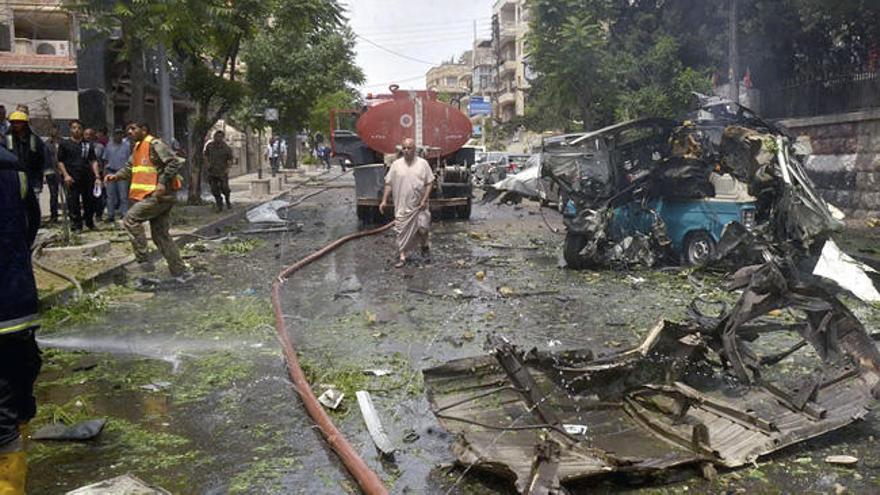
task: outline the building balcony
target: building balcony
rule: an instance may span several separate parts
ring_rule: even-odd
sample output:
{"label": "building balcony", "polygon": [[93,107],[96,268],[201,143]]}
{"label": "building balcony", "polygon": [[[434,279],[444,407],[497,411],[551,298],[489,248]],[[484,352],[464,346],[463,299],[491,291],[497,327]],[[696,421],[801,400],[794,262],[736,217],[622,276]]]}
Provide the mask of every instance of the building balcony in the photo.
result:
{"label": "building balcony", "polygon": [[502,25],[500,29],[500,44],[503,45],[509,42],[515,42],[517,38],[518,31],[514,25],[506,26]]}
{"label": "building balcony", "polygon": [[66,57],[71,55],[70,44],[69,40],[47,40],[35,39],[15,38],[14,53],[25,55],[39,55],[62,56]]}
{"label": "building balcony", "polygon": [[35,72],[58,73],[75,73],[77,68],[75,56],[75,51],[68,40],[50,40],[19,38],[15,38],[11,51],[0,51],[0,71],[7,72]]}
{"label": "building balcony", "polygon": [[511,9],[515,9],[517,4],[517,0],[496,0],[493,5],[493,12],[500,12],[503,10]]}
{"label": "building balcony", "polygon": [[502,107],[513,104],[515,104],[516,100],[516,95],[514,91],[509,89],[499,95],[497,101],[498,99],[498,104]]}
{"label": "building balcony", "polygon": [[514,60],[505,60],[499,67],[499,73],[502,78],[507,74],[515,74],[517,67],[517,62]]}

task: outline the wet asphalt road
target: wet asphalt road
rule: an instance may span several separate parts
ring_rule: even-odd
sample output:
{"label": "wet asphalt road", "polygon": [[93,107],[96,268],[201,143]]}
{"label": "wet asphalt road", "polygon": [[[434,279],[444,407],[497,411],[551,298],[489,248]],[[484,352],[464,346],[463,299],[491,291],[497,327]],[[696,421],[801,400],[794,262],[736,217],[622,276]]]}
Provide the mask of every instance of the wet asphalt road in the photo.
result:
{"label": "wet asphalt road", "polygon": [[[694,295],[717,296],[717,280],[708,277],[700,288],[677,271],[575,272],[558,268],[561,237],[547,227],[562,227],[558,213],[545,207],[546,222],[535,202],[518,206],[475,205],[472,220],[434,224],[432,262],[417,259],[404,269],[394,269],[394,234],[371,237],[344,246],[291,279],[284,290],[284,314],[316,393],[331,384],[347,393],[341,410],[333,413],[334,421],[394,493],[509,493],[511,489],[504,481],[469,469],[453,468],[452,441],[429,412],[419,370],[456,358],[481,354],[486,335],[499,332],[524,348],[589,347],[602,354],[636,344],[658,318],[679,319]],[[37,444],[32,448],[31,493],[55,493],[128,472],[176,493],[355,493],[357,488],[311,425],[288,381],[267,313],[270,282],[282,266],[293,262],[334,239],[357,230],[350,176],[291,210],[289,220],[302,224],[302,232],[260,236],[265,241],[247,254],[221,252],[209,243],[207,252],[194,251],[190,260],[200,274],[190,287],[161,291],[146,301],[128,293],[113,296],[110,310],[91,324],[67,325],[44,336],[44,346],[86,350],[78,353],[51,351],[38,387],[38,397],[45,410],[109,417],[108,429],[94,442],[73,445]],[[706,482],[690,471],[677,471],[664,477],[638,480],[613,478],[578,487],[576,492],[703,493],[763,493],[820,492],[875,493],[878,485],[880,422],[871,414],[868,419],[817,440],[794,446],[751,467],[723,473],[715,482]],[[394,461],[380,460],[359,415],[353,391],[369,389],[391,439],[399,448]],[[821,462],[827,454],[853,454],[863,460],[855,469],[834,468]],[[878,310],[859,307],[859,314],[876,323]],[[365,376],[362,369],[390,369],[386,377]],[[294,199],[313,189],[294,190]]]}

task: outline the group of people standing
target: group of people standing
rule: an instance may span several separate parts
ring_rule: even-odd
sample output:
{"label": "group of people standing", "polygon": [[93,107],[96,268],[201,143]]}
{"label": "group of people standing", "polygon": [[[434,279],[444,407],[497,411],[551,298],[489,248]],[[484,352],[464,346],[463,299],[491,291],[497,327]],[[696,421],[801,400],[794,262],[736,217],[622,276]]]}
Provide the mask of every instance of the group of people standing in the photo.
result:
{"label": "group of people standing", "polygon": [[[131,155],[131,145],[122,129],[115,129],[112,140],[107,138],[106,131],[87,128],[78,120],[72,120],[69,124],[69,138],[61,140],[58,128],[54,126],[45,142],[31,129],[27,107],[21,106],[7,117],[4,108],[0,105],[0,120],[8,123],[3,136],[5,148],[14,153],[27,171],[30,186],[39,194],[45,182],[49,189],[50,222],[58,222],[61,198],[64,198],[73,231],[81,231],[84,227],[96,229],[95,221],[100,220],[105,208],[107,212],[106,221],[113,222],[126,214],[128,206],[126,182],[103,188],[102,177],[120,170]],[[29,210],[38,211],[38,203],[36,197],[30,200]]]}

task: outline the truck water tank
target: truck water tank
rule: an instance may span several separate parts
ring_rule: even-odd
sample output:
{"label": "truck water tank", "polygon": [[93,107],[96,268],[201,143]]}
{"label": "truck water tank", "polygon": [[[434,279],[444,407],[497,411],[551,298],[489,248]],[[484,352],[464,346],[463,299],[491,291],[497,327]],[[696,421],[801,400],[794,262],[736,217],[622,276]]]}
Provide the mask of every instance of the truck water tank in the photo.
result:
{"label": "truck water tank", "polygon": [[[465,145],[471,137],[472,128],[470,120],[460,111],[452,106],[436,100],[436,94],[428,91],[413,91],[397,90],[392,93],[392,98],[369,108],[358,120],[356,126],[358,135],[369,147],[381,153],[395,153],[398,145],[406,138],[413,138],[419,146],[439,149],[439,156],[446,156],[454,153]],[[420,140],[416,134],[422,135]]]}

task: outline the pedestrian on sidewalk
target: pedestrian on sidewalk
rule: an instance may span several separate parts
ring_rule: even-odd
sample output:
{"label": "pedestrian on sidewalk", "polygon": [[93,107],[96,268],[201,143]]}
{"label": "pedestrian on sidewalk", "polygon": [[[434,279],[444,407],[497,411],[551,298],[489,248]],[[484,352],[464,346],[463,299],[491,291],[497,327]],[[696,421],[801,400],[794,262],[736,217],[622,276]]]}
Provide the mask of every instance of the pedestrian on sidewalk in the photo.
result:
{"label": "pedestrian on sidewalk", "polygon": [[418,243],[424,258],[428,260],[430,256],[430,244],[429,233],[431,217],[428,207],[429,198],[435,178],[428,162],[422,158],[416,156],[415,143],[413,139],[407,137],[402,144],[403,156],[394,161],[385,177],[384,193],[379,206],[380,213],[384,214],[389,197],[393,194],[395,218],[394,222],[399,260],[395,267],[403,267],[407,261],[406,254]]}
{"label": "pedestrian on sidewalk", "polygon": [[21,111],[14,111],[9,116],[10,128],[4,137],[6,149],[16,156],[20,164],[26,171],[29,184],[33,190],[34,194],[27,197],[27,206],[30,217],[35,219],[38,226],[41,219],[40,206],[37,198],[42,189],[44,172],[46,168],[48,152],[43,141],[34,133],[29,124],[29,115]]}
{"label": "pedestrian on sidewalk", "polygon": [[[90,143],[94,148],[99,170],[98,175],[99,179],[103,179],[105,172],[105,163],[104,159],[105,143],[100,140],[101,133],[91,128],[84,129],[84,140]],[[94,214],[96,222],[101,220],[106,204],[106,188],[101,187],[100,196],[95,196],[95,209]]]}
{"label": "pedestrian on sidewalk", "polygon": [[208,182],[211,192],[215,199],[217,211],[222,211],[224,196],[228,210],[232,208],[230,197],[231,192],[229,185],[229,172],[232,162],[232,150],[225,142],[225,133],[221,130],[217,130],[213,136],[213,140],[206,145],[204,152],[205,161],[207,164],[207,170]]}
{"label": "pedestrian on sidewalk", "polygon": [[77,119],[73,119],[69,125],[70,138],[64,140],[59,144],[58,165],[66,189],[68,213],[71,223],[72,230],[79,232],[83,229],[83,224],[90,229],[95,230],[94,218],[96,209],[93,188],[101,186],[100,171],[94,147],[83,139],[83,123]]}
{"label": "pedestrian on sidewalk", "polygon": [[318,145],[318,154],[320,159],[323,163],[326,170],[331,170],[330,157],[330,153],[331,151],[329,146],[323,145]]}
{"label": "pedestrian on sidewalk", "polygon": [[60,196],[60,190],[62,186],[61,176],[57,168],[59,144],[61,140],[60,131],[57,125],[53,124],[50,130],[50,134],[45,140],[48,162],[46,166],[45,176],[45,180],[49,190],[50,223],[54,223],[58,221],[59,216]]}
{"label": "pedestrian on sidewalk", "polygon": [[122,169],[115,173],[107,176],[105,180],[110,183],[130,179],[129,198],[133,203],[122,221],[130,236],[135,256],[143,271],[153,271],[154,267],[150,261],[145,231],[143,223],[149,221],[153,241],[167,262],[171,275],[179,282],[184,282],[191,278],[180,256],[178,248],[170,235],[170,213],[176,202],[176,191],[182,187],[181,179],[177,174],[183,164],[184,160],[176,156],[170,147],[158,138],[153,137],[149,132],[149,126],[144,122],[135,122],[128,125],[128,136],[135,144],[131,156]]}
{"label": "pedestrian on sidewalk", "polygon": [[[111,140],[104,149],[105,175],[113,175],[123,169],[131,156],[131,142],[126,138],[124,130],[120,128],[115,128]],[[105,189],[107,197],[107,221],[111,223],[115,222],[117,215],[121,219],[127,214],[128,206],[129,182],[125,180],[118,180],[107,183]]]}
{"label": "pedestrian on sidewalk", "polygon": [[28,196],[34,196],[32,188],[28,186],[26,169],[14,154],[0,147],[0,250],[3,254],[0,258],[0,327],[0,494],[23,495],[25,491],[27,466],[22,429],[36,414],[36,404],[33,388],[41,367],[40,352],[34,334],[39,327],[38,296],[31,259],[31,247],[39,226],[28,215]]}
{"label": "pedestrian on sidewalk", "polygon": [[278,136],[273,136],[266,150],[266,156],[269,161],[272,175],[274,177],[278,171],[280,162],[281,161],[282,151],[281,141]]}

